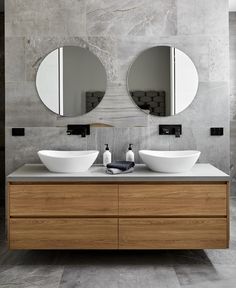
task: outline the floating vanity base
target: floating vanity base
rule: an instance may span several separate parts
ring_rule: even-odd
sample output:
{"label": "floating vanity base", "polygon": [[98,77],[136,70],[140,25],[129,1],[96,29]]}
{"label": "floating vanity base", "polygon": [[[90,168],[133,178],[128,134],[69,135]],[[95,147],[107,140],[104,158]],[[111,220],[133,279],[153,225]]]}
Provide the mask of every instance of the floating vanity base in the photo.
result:
{"label": "floating vanity base", "polygon": [[[227,248],[229,244],[228,179],[227,175],[220,171],[215,176],[215,181],[208,181],[209,179],[194,181],[194,175],[184,181],[169,180],[163,181],[163,175],[159,174],[162,180],[156,176],[156,181],[139,181],[129,180],[131,176],[125,175],[126,180],[122,180],[105,181],[104,177],[102,181],[80,178],[85,176],[78,174],[70,177],[68,182],[56,182],[52,175],[52,180],[49,175],[46,182],[44,178],[37,178],[36,171],[36,166],[32,166],[34,172],[26,177],[23,172],[25,168],[20,169],[8,177],[8,218],[9,222],[8,233],[9,249],[16,249],[194,249]],[[209,165],[209,174],[213,178],[214,167]],[[42,173],[42,166],[38,165]],[[74,176],[74,182],[70,178]]]}

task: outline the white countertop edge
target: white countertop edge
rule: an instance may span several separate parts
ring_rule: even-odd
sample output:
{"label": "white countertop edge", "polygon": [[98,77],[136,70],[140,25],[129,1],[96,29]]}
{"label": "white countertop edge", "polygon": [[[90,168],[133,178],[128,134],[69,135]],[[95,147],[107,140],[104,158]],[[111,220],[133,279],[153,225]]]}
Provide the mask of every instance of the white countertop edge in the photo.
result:
{"label": "white countertop edge", "polygon": [[59,182],[84,182],[88,181],[93,182],[110,182],[112,181],[137,182],[154,181],[152,182],[167,181],[201,181],[205,182],[210,181],[230,181],[230,176],[210,164],[201,163],[197,163],[190,171],[183,173],[162,173],[154,172],[148,169],[145,165],[141,164],[136,164],[134,173],[125,174],[111,175],[105,173],[105,168],[101,165],[95,165],[91,167],[88,171],[79,173],[55,173],[51,172],[46,169],[43,164],[26,164],[16,170],[12,173],[7,176],[7,182],[31,182],[46,182],[46,181],[50,182],[54,181]]}

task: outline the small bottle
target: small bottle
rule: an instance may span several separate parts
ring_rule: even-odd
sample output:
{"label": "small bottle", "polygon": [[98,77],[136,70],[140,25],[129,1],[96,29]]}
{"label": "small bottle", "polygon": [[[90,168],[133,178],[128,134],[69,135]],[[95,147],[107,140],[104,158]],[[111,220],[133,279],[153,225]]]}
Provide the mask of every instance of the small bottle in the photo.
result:
{"label": "small bottle", "polygon": [[111,151],[110,153],[108,144],[105,144],[106,148],[105,147],[105,152],[103,154],[103,164],[106,168],[107,164],[111,163]]}
{"label": "small bottle", "polygon": [[134,162],[134,154],[132,150],[132,148],[133,144],[129,144],[128,151],[126,153],[126,161],[129,161]]}

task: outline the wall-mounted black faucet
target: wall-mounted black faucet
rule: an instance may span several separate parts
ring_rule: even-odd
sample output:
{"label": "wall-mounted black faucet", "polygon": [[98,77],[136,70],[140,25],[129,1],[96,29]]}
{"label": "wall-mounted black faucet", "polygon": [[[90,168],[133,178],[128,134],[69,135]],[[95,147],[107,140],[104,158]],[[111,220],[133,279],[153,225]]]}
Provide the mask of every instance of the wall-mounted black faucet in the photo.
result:
{"label": "wall-mounted black faucet", "polygon": [[182,125],[178,124],[179,125],[159,125],[159,135],[175,135],[176,138],[179,138],[182,133]]}
{"label": "wall-mounted black faucet", "polygon": [[90,135],[90,125],[67,125],[67,135],[81,135],[82,138],[83,136],[83,138],[87,136],[88,135]]}

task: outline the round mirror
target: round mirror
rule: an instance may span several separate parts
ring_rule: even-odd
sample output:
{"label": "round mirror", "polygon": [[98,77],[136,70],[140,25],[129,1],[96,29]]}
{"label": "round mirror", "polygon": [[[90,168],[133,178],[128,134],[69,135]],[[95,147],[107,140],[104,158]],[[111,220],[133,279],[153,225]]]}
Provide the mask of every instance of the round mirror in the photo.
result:
{"label": "round mirror", "polygon": [[195,66],[191,59],[184,53],[177,48],[166,46],[157,46],[146,50],[139,55],[129,69],[128,78],[128,89],[132,98],[138,107],[149,114],[157,116],[170,116],[179,113],[188,107],[193,100],[197,92],[198,86],[198,74]]}
{"label": "round mirror", "polygon": [[96,107],[102,99],[105,93],[106,87],[106,72],[104,67],[97,57],[87,49],[75,46],[65,46],[56,49],[47,55],[41,63],[38,69],[36,79],[36,85],[39,96],[43,103],[52,111],[57,114],[64,116],[75,116],[82,115],[90,111]]}

